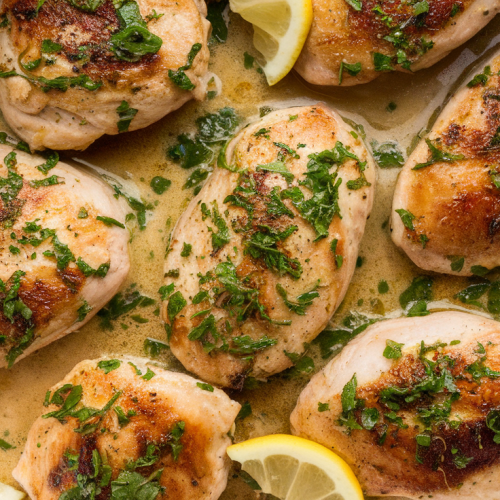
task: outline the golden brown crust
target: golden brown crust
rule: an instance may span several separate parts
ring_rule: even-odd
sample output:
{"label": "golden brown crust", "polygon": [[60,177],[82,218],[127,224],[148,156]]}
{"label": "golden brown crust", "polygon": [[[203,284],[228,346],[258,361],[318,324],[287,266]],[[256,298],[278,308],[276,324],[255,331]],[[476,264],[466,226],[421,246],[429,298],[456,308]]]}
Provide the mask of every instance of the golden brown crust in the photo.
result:
{"label": "golden brown crust", "polygon": [[[408,317],[376,323],[350,342],[322,371],[316,374],[301,394],[291,418],[292,433],[314,440],[332,449],[346,460],[356,473],[367,496],[383,495],[416,499],[429,495],[438,500],[454,499],[475,500],[482,495],[486,498],[494,498],[497,490],[492,481],[497,473],[500,456],[496,420],[500,407],[500,335],[498,322],[469,314],[454,312],[441,312],[422,317]],[[398,359],[391,358],[392,351],[386,348],[400,343],[402,356]],[[353,412],[346,410],[354,386],[357,400]],[[328,404],[327,409],[319,407],[317,403]]]}
{"label": "golden brown crust", "polygon": [[[187,304],[173,320],[169,318],[167,300],[163,307],[163,318],[172,326],[171,349],[186,367],[212,383],[240,389],[247,374],[262,379],[292,366],[291,357],[304,353],[304,343],[311,342],[324,327],[342,300],[355,265],[357,248],[371,204],[372,186],[375,180],[372,161],[360,140],[355,138],[337,116],[321,105],[280,110],[244,129],[229,145],[226,152],[227,164],[235,165],[240,174],[218,168],[198,196],[191,203],[174,232],[165,265],[166,286],[175,286],[175,293],[181,293]],[[328,222],[328,234],[320,238],[309,220],[303,217],[289,198],[298,190],[308,200],[312,190],[302,187],[312,155],[335,149],[340,142],[366,164],[366,184],[352,190],[346,186],[361,177],[358,161],[345,157],[328,170],[332,177],[338,167],[338,178],[330,179],[332,192],[338,194],[338,204],[342,219],[334,212]],[[217,266],[227,264],[229,260],[234,266],[234,272],[248,294],[237,304],[231,303],[235,292],[217,291],[222,288],[215,275]],[[274,266],[266,264],[266,250],[252,254],[251,247],[259,248],[260,242],[252,238],[286,231],[291,231],[270,250],[282,264]],[[229,242],[215,250],[210,237],[218,230],[206,212],[216,204],[228,228]],[[314,289],[319,294],[300,315],[284,299],[285,294],[291,302],[301,295]],[[214,339],[211,331],[197,331],[199,339],[188,340],[188,335],[211,315],[220,337]],[[258,167],[276,162],[285,163],[292,178]],[[233,339],[244,336],[265,347],[242,350]],[[211,292],[210,300],[193,306],[192,299],[202,290]],[[273,193],[287,209],[271,210]],[[192,254],[187,257],[180,256],[184,243],[192,244]],[[210,273],[212,278],[200,284],[199,276]],[[237,203],[238,195],[244,199],[244,208]],[[178,276],[168,275],[171,269],[178,269]],[[331,249],[337,239],[335,254]]]}
{"label": "golden brown crust", "polygon": [[[419,16],[414,16],[414,6],[404,1],[386,2],[382,3],[376,0],[363,0],[363,7],[361,11],[357,11],[349,5],[348,21],[351,39],[361,38],[369,40],[374,50],[379,50],[387,54],[395,55],[397,48],[388,41],[384,40],[385,36],[390,36],[392,31],[385,16],[389,16],[392,20],[392,26],[401,25],[405,26],[401,31],[406,37],[408,45],[421,49],[421,37],[431,37],[436,31],[441,29],[450,21],[452,12],[456,4],[455,15],[458,15],[472,4],[474,0],[436,0],[428,2],[429,8],[428,12]],[[384,16],[375,11],[380,5],[383,10]]]}
{"label": "golden brown crust", "polygon": [[[3,187],[0,202],[0,367],[17,359],[83,325],[106,303],[125,279],[128,269],[127,229],[108,227],[96,217],[103,216],[123,220],[125,215],[123,206],[113,198],[113,191],[98,179],[58,161],[46,176],[37,168],[45,163],[45,158],[27,154],[4,145],[0,147],[0,178]],[[52,173],[58,183],[34,188],[33,183],[51,179]],[[28,317],[17,305],[11,311],[6,304],[14,305],[19,300],[30,312]],[[87,217],[78,216],[83,209]],[[9,170],[3,163],[11,165]],[[95,272],[101,267],[101,273]]]}
{"label": "golden brown crust", "polygon": [[[409,426],[406,430],[390,423],[388,428],[381,424],[376,425],[374,430],[370,432],[373,446],[381,446],[397,462],[406,461],[408,456],[418,457],[422,463],[418,463],[416,459],[408,460],[406,466],[405,479],[414,491],[429,492],[442,488],[444,475],[448,486],[452,488],[457,487],[471,476],[500,461],[500,446],[493,441],[495,433],[487,427],[485,419],[489,411],[500,406],[500,381],[496,378],[482,378],[480,386],[465,369],[470,366],[474,352],[471,345],[467,353],[447,352],[445,348],[439,356],[435,353],[431,360],[437,361],[438,357],[447,356],[452,360],[453,367],[450,371],[460,392],[460,398],[453,403],[450,420],[455,420],[458,414],[460,422],[458,426],[451,426],[444,422],[439,423],[432,431],[432,438],[430,447],[417,446],[415,436],[425,432],[426,426],[417,419],[413,420],[417,414],[417,409],[425,407],[438,401],[442,403],[448,393],[446,389],[442,398],[435,401],[425,397],[401,407],[401,414]],[[381,391],[389,387],[413,387],[426,377],[424,365],[416,355],[409,354],[397,361],[391,369],[371,384],[358,387],[356,396],[366,401],[366,407],[379,409],[381,415],[388,412],[388,408],[379,401]],[[486,346],[485,364],[494,371],[500,368],[499,346]],[[470,459],[466,467],[460,468],[453,461],[458,455]],[[351,439],[358,440],[359,432],[367,433],[367,431],[356,431]],[[388,432],[384,444],[379,443],[384,432]],[[357,417],[360,418],[361,410],[357,410]]]}
{"label": "golden brown crust", "polygon": [[[94,12],[75,7],[75,0],[45,0],[37,13],[38,0],[9,0],[0,9],[6,14],[7,26],[0,27],[0,70],[14,71],[18,76],[0,79],[0,106],[5,120],[33,150],[47,148],[55,150],[84,149],[103,134],[114,134],[146,127],[193,98],[205,99],[209,56],[208,43],[210,24],[205,18],[207,6],[197,0],[134,0],[116,8],[111,0],[103,0]],[[123,112],[119,107],[124,100],[133,111],[130,123],[120,122]],[[183,83],[172,77],[182,67]],[[124,26],[122,13],[128,20]]]}
{"label": "golden brown crust", "polygon": [[[492,75],[485,75],[475,84],[460,90],[445,110],[430,135],[431,144],[443,152],[463,158],[448,162],[438,161],[423,168],[411,169],[433,158],[427,144],[422,143],[408,161],[398,183],[394,201],[394,210],[404,209],[413,214],[413,230],[407,226],[402,229],[397,213],[393,214],[394,239],[420,266],[423,255],[431,256],[422,267],[443,272],[453,272],[450,262],[458,257],[466,259],[461,274],[471,274],[471,266],[481,266],[490,269],[499,264],[495,248],[500,244],[500,190],[495,184],[498,163],[500,159],[500,100],[500,77],[496,74],[498,63],[496,59],[491,65]],[[421,240],[424,235],[427,239],[424,247]]]}
{"label": "golden brown crust", "polygon": [[[216,500],[225,486],[229,461],[224,451],[230,443],[228,434],[240,407],[217,388],[212,392],[202,390],[194,379],[185,375],[169,372],[148,364],[143,359],[115,360],[114,368],[106,373],[98,364],[98,360],[82,362],[59,384],[52,389],[52,393],[67,383],[74,387],[81,386],[82,397],[76,408],[87,407],[101,409],[114,397],[114,403],[105,413],[80,422],[75,416],[68,416],[60,422],[54,418],[38,418],[30,431],[23,457],[14,472],[14,476],[33,497],[39,500],[57,500],[62,493],[76,487],[79,474],[91,482],[95,471],[95,452],[111,469],[111,476],[95,499],[102,500],[110,499],[111,484],[127,469],[126,465],[148,455],[148,446],[153,446],[156,459],[148,465],[130,469],[145,478],[163,469],[159,483],[166,488],[162,496],[165,500]],[[176,443],[180,445],[174,458],[172,431],[180,424],[184,427]],[[78,433],[73,431],[85,424],[95,425],[90,433]],[[118,406],[128,418],[128,423],[120,422],[117,417]],[[44,409],[44,414],[61,409],[60,405],[51,404]],[[143,378],[147,369],[153,372],[148,380]],[[103,470],[101,466],[97,482],[101,481]],[[62,393],[65,400],[69,391]],[[71,464],[69,454],[73,455]]]}
{"label": "golden brown crust", "polygon": [[[428,67],[442,58],[451,50],[471,37],[495,15],[499,7],[494,0],[430,0],[426,2],[379,2],[375,0],[365,0],[349,3],[345,0],[313,0],[313,23],[304,47],[295,68],[308,82],[319,85],[354,85],[371,81],[385,71],[393,70],[406,72]],[[340,79],[341,63],[361,64],[361,70],[352,75],[344,68]],[[384,65],[375,65],[375,53],[389,56]],[[417,7],[424,9],[419,15],[414,12]]]}
{"label": "golden brown crust", "polygon": [[[20,55],[24,52],[23,62],[37,59],[40,55],[40,51],[43,40],[50,40],[62,46],[62,50],[56,53],[57,57],[62,57],[73,66],[74,77],[84,73],[96,81],[104,79],[111,83],[123,78],[121,73],[133,70],[141,72],[146,78],[152,76],[159,69],[158,64],[161,57],[157,54],[147,54],[137,62],[118,61],[108,45],[111,36],[119,31],[120,25],[112,0],[107,0],[93,13],[84,12],[65,1],[47,0],[36,16],[37,0],[11,0],[6,3],[6,8],[12,11],[12,40]],[[32,72],[37,76],[43,73],[39,69]],[[84,49],[85,57],[82,61],[82,52],[80,49]]]}

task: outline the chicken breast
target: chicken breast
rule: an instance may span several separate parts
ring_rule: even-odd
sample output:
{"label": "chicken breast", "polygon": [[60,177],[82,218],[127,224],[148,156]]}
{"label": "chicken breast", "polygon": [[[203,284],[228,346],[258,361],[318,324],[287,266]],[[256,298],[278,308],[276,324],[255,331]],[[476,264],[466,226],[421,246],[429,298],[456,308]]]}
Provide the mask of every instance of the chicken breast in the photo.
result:
{"label": "chicken breast", "polygon": [[210,23],[205,19],[206,5],[202,0],[120,0],[4,0],[0,10],[3,15],[0,19],[0,107],[6,120],[16,134],[29,143],[32,149],[84,149],[103,134],[112,134],[146,127],[178,108],[193,97],[200,100],[205,97],[209,54],[207,45]]}
{"label": "chicken breast", "polygon": [[496,15],[500,7],[498,0],[427,0],[408,3],[404,1],[380,2],[369,0],[313,0],[313,23],[304,47],[295,65],[295,69],[307,82],[318,85],[354,85],[371,81],[385,71],[396,71],[411,72],[431,66],[444,57],[452,50],[465,42],[478,32]]}
{"label": "chicken breast", "polygon": [[458,275],[485,274],[488,270],[500,265],[500,174],[496,172],[500,153],[500,79],[497,74],[500,68],[500,56],[498,51],[482,72],[469,77],[466,84],[456,92],[437,120],[427,139],[419,144],[407,161],[400,174],[394,194],[392,217],[392,237],[394,242],[403,249],[415,264],[426,270]]}
{"label": "chicken breast", "polygon": [[0,156],[3,160],[0,170],[0,219],[1,223],[0,240],[0,367],[10,366],[27,355],[81,327],[103,307],[117,291],[126,278],[129,268],[128,242],[129,233],[122,224],[126,213],[122,204],[113,197],[113,191],[98,178],[58,161],[54,153],[47,160],[39,156],[32,156],[0,144]]}
{"label": "chicken breast", "polygon": [[81,491],[93,492],[99,500],[114,498],[139,498],[143,500],[155,500],[160,492],[162,500],[216,500],[225,488],[230,461],[225,450],[232,443],[228,435],[241,406],[224,393],[183,374],[170,372],[148,364],[147,360],[135,359],[105,359],[81,362],[58,384],[47,393],[46,401],[47,411],[37,419],[30,430],[22,458],[13,472],[14,478],[22,485],[32,500],[52,500],[81,498]]}
{"label": "chicken breast", "polygon": [[500,406],[500,323],[471,314],[456,312],[441,312],[424,317],[404,318],[380,322],[370,327],[346,346],[342,352],[314,377],[303,391],[291,416],[292,433],[322,444],[344,457],[357,475],[366,494],[370,496],[401,496],[414,499],[431,497],[435,500],[454,499],[498,499],[496,480],[500,458]]}
{"label": "chicken breast", "polygon": [[359,243],[372,205],[375,176],[373,160],[359,138],[336,113],[320,104],[277,111],[248,126],[223,149],[216,170],[179,220],[173,233],[165,264],[162,316],[169,330],[171,350],[187,369],[212,383],[240,389],[247,374],[264,379],[289,367],[304,350],[304,344],[310,342],[324,328],[344,297],[355,267]]}

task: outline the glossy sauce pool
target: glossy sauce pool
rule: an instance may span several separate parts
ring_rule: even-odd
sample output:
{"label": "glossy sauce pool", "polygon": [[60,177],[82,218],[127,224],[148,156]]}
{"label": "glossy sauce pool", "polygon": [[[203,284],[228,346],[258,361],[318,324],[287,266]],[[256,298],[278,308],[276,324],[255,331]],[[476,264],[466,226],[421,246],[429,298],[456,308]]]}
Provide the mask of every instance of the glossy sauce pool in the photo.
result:
{"label": "glossy sauce pool", "polygon": [[[145,231],[137,231],[130,246],[132,265],[126,286],[135,282],[143,294],[158,299],[157,289],[163,284],[163,260],[168,234],[193,195],[193,189],[183,191],[182,187],[191,172],[168,160],[166,152],[180,133],[195,132],[195,118],[227,106],[234,107],[244,123],[258,118],[260,106],[279,108],[323,101],[339,111],[342,116],[363,125],[367,142],[397,141],[404,154],[418,132],[430,125],[452,91],[476,65],[482,69],[482,62],[500,41],[500,16],[496,18],[467,44],[457,49],[437,65],[414,74],[385,74],[369,84],[346,88],[312,87],[293,73],[272,88],[268,87],[263,76],[254,69],[244,69],[244,51],[255,54],[251,44],[252,28],[234,14],[230,19],[229,36],[226,43],[212,47],[210,69],[222,79],[223,93],[211,101],[190,103],[146,129],[118,136],[101,138],[85,152],[64,152],[62,159],[78,158],[135,182],[145,200],[158,203]],[[134,323],[129,314],[116,321],[114,331],[103,331],[97,316],[81,329],[22,360],[10,370],[0,369],[0,437],[17,447],[11,451],[0,451],[0,482],[17,486],[10,474],[20,457],[30,425],[43,411],[42,403],[47,389],[59,381],[80,361],[107,355],[144,355],[143,344],[148,337],[166,341],[164,330],[152,306],[135,311],[150,321],[145,324]],[[414,277],[423,274],[392,243],[387,222],[391,209],[392,195],[399,169],[378,169],[378,180],[374,206],[359,250],[364,263],[356,271],[345,299],[331,321],[332,326],[338,325],[350,311],[368,314],[400,315],[398,297]],[[289,416],[301,390],[308,382],[311,374],[298,378],[276,376],[255,389],[229,395],[237,401],[251,403],[253,414],[237,424],[236,441],[267,434],[289,431]],[[452,297],[469,283],[467,279],[434,274],[434,300],[448,301],[435,307],[463,307]],[[255,494],[239,477],[237,471],[231,471],[227,489],[220,499],[255,500]],[[149,186],[150,179],[158,175],[170,179],[173,185],[162,195],[156,195]],[[156,360],[159,366],[176,371],[184,371],[169,351],[163,352]],[[313,345],[308,355],[314,359],[316,372],[326,363],[319,354],[317,347]],[[379,280],[386,280],[390,291],[382,295],[377,292]],[[385,109],[391,101],[398,107],[391,113]],[[0,130],[9,130],[0,116]],[[124,331],[120,322],[130,327]]]}

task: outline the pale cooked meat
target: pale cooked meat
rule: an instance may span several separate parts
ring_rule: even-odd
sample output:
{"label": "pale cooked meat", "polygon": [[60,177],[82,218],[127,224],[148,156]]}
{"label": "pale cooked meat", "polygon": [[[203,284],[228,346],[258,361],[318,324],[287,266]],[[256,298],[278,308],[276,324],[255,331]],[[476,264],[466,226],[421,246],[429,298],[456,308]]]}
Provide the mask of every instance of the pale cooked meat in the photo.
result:
{"label": "pale cooked meat", "polygon": [[405,251],[415,264],[424,269],[444,273],[461,275],[482,274],[500,264],[500,176],[497,172],[500,153],[500,79],[497,74],[500,68],[500,57],[498,53],[489,62],[485,73],[481,73],[482,68],[468,78],[465,85],[457,91],[438,118],[427,139],[419,144],[406,163],[399,177],[394,195],[392,217],[392,237],[394,242]]}
{"label": "pale cooked meat", "polygon": [[[133,358],[116,360],[105,359],[81,362],[58,384],[51,389],[50,402],[56,394],[56,404],[49,404],[43,415],[37,419],[30,430],[22,457],[12,474],[34,500],[57,500],[67,491],[65,498],[82,498],[72,495],[81,487],[97,493],[96,499],[109,499],[112,491],[118,498],[154,499],[161,491],[163,500],[216,500],[226,486],[229,463],[225,448],[232,443],[228,435],[241,406],[217,388],[211,392],[200,387],[201,383],[186,375],[167,371],[148,364],[147,360]],[[148,483],[134,494],[134,488],[126,486]],[[60,412],[54,417],[46,417],[51,412]]]}
{"label": "pale cooked meat", "polygon": [[218,167],[180,219],[174,231],[166,260],[163,317],[171,329],[170,343],[172,351],[188,370],[213,383],[240,389],[247,375],[264,379],[289,367],[304,350],[304,344],[311,341],[324,328],[344,297],[355,267],[359,243],[372,205],[375,176],[374,162],[360,139],[337,114],[323,105],[282,109],[245,128],[228,146],[224,157],[231,170]]}
{"label": "pale cooked meat", "polygon": [[[410,3],[398,0],[393,2],[379,2],[372,0],[313,0],[313,23],[304,47],[294,67],[306,81],[319,85],[354,85],[371,81],[391,67],[396,71],[414,71],[431,66],[477,33],[496,15],[500,7],[498,0],[432,0]],[[350,65],[361,63],[361,71],[351,67],[351,72],[344,66],[340,83],[340,76],[342,63]]]}
{"label": "pale cooked meat", "polygon": [[[209,54],[207,41],[210,25],[206,18],[206,4],[200,0],[146,0],[115,2],[116,6],[123,5],[117,12],[112,0],[46,0],[36,14],[37,0],[4,0],[3,9],[9,24],[0,29],[0,71],[14,71],[28,79],[17,76],[0,80],[0,107],[5,118],[16,134],[29,143],[32,149],[84,149],[103,134],[117,134],[120,127],[128,128],[118,120],[132,119],[128,127],[130,131],[145,127],[178,108],[193,97],[200,100],[205,97]],[[188,64],[188,54],[197,43],[201,46],[190,68],[183,72],[193,88],[185,80],[182,89],[169,77],[169,70],[175,72]],[[77,84],[66,89],[54,89],[55,78],[73,78],[68,82]],[[127,26],[119,17],[122,8],[127,10]],[[98,6],[94,12],[74,6]],[[137,4],[141,19],[131,14]],[[141,29],[141,35],[134,34],[133,29]],[[128,103],[119,111],[122,100]],[[148,32],[156,37],[152,42]],[[162,17],[147,19],[155,14]],[[127,111],[127,107],[138,112]],[[126,52],[122,45],[132,52]]]}
{"label": "pale cooked meat", "polygon": [[[321,443],[344,457],[352,467],[367,495],[398,496],[415,499],[431,497],[435,500],[455,499],[472,500],[498,498],[496,479],[500,462],[500,445],[496,444],[500,431],[500,329],[500,323],[471,314],[456,312],[442,312],[423,317],[390,320],[375,324],[348,344],[341,353],[313,378],[301,394],[291,417],[292,433]],[[353,388],[353,374],[358,382]]]}
{"label": "pale cooked meat", "polygon": [[126,210],[114,197],[114,191],[96,177],[58,161],[45,175],[36,167],[47,168],[47,159],[31,155],[0,144],[0,280],[0,368],[10,365],[38,349],[81,327],[107,303],[125,280],[129,270],[128,231],[114,225],[109,226],[95,217],[111,218],[120,223],[124,222]]}

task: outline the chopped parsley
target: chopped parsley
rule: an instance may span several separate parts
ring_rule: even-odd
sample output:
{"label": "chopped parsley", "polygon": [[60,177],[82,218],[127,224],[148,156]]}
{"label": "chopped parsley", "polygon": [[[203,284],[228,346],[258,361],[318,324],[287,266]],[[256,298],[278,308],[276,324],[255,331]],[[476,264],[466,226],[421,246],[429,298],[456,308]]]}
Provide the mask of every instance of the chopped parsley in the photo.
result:
{"label": "chopped parsley", "polygon": [[340,167],[346,161],[353,160],[360,164],[359,159],[345,148],[341,142],[337,142],[333,150],[326,150],[320,153],[308,155],[309,161],[307,165],[306,180],[300,181],[301,185],[308,189],[313,195],[306,200],[302,191],[296,186],[283,191],[282,198],[289,198],[305,220],[311,223],[316,231],[317,237],[315,241],[328,236],[329,227],[335,215],[341,216],[338,202],[339,196],[338,189],[342,180],[335,171],[332,175],[329,171],[332,166]]}
{"label": "chopped parsley", "polygon": [[343,426],[346,426],[349,430],[362,429],[362,426],[358,424],[355,415],[355,410],[360,407],[361,401],[356,398],[357,379],[355,373],[349,382],[347,382],[343,388],[341,395],[342,412],[338,423]]}
{"label": "chopped parsley", "polygon": [[430,314],[427,308],[427,302],[432,300],[432,288],[433,282],[432,278],[425,276],[421,276],[413,279],[413,280],[409,287],[400,295],[399,300],[401,306],[406,312],[408,317],[419,316],[424,316]]}
{"label": "chopped parsley", "polygon": [[195,43],[192,47],[188,55],[186,64],[175,71],[171,70],[168,71],[168,75],[172,82],[181,89],[189,91],[194,90],[195,86],[188,77],[185,72],[191,68],[194,60],[199,51],[202,49],[202,45],[199,43]]}
{"label": "chopped parsley", "polygon": [[442,162],[453,163],[453,162],[465,159],[464,155],[460,154],[452,154],[441,149],[436,146],[436,141],[433,142],[427,138],[425,141],[429,148],[431,155],[431,159],[424,163],[419,163],[414,166],[411,170],[418,170],[432,165],[436,163]]}
{"label": "chopped parsley", "polygon": [[495,371],[486,366],[484,363],[486,360],[486,356],[483,356],[477,360],[466,368],[465,370],[472,375],[474,381],[478,384],[480,384],[482,378],[488,378],[495,379],[500,377],[500,371]]}
{"label": "chopped parsley", "polygon": [[31,187],[37,189],[43,187],[48,187],[53,185],[64,184],[64,180],[59,180],[63,178],[61,178],[55,175],[50,176],[44,179],[37,180],[33,180],[29,181],[30,188]]}
{"label": "chopped parsley", "polygon": [[361,11],[363,6],[362,1],[360,0],[345,0],[347,4],[351,7],[356,11]]}
{"label": "chopped parsley", "polygon": [[100,216],[96,216],[96,220],[103,222],[106,226],[110,227],[114,225],[114,226],[125,229],[125,225],[114,219],[110,217]]}
{"label": "chopped parsley", "polygon": [[213,223],[218,230],[216,233],[213,228],[209,226],[208,230],[212,233],[211,237],[212,241],[213,254],[217,252],[226,244],[230,242],[230,235],[228,227],[224,219],[219,212],[217,203],[215,200],[213,203],[213,208],[211,213],[204,203],[201,204],[201,209],[205,211],[204,214],[210,214],[211,219]]}
{"label": "chopped parsley", "polygon": [[260,170],[272,172],[281,174],[287,181],[289,183],[293,182],[294,176],[288,169],[285,163],[281,161],[278,161],[270,163],[256,166],[256,171],[260,171]]}
{"label": "chopped parsley", "polygon": [[88,211],[84,208],[86,207],[81,207],[78,213],[77,217],[80,219],[84,219],[88,218]]}
{"label": "chopped parsley", "polygon": [[118,131],[119,133],[128,132],[130,124],[133,119],[138,112],[138,110],[134,108],[131,108],[128,102],[123,99],[120,105],[116,110],[119,117],[117,124]]}
{"label": "chopped parsley", "polygon": [[337,247],[338,243],[338,239],[333,239],[330,245],[330,249],[334,256],[335,261],[336,265],[336,268],[339,269],[342,267],[343,263],[343,256],[341,255],[336,254]]}
{"label": "chopped parsley", "polygon": [[[94,12],[103,4],[105,0],[68,0],[70,4],[77,8],[86,12]],[[44,3],[46,0],[38,0],[40,1]]]}
{"label": "chopped parsley", "polygon": [[242,420],[246,418],[252,414],[252,410],[251,405],[247,400],[246,402],[242,404],[241,408],[235,420],[238,421]]}
{"label": "chopped parsley", "polygon": [[358,313],[351,313],[343,319],[341,327],[335,330],[325,330],[317,336],[314,342],[320,346],[320,354],[323,359],[327,359],[333,355],[335,355],[353,338],[364,331],[370,325],[380,320],[377,319],[371,319]]}
{"label": "chopped parsley", "polygon": [[80,322],[84,321],[89,312],[93,309],[92,306],[89,305],[85,299],[83,303],[77,310],[78,317],[77,318],[77,322]]}
{"label": "chopped parsley", "polygon": [[300,277],[303,270],[299,260],[288,257],[285,253],[278,248],[278,244],[289,237],[293,233],[298,230],[298,226],[291,226],[281,232],[277,232],[268,226],[261,226],[261,231],[256,232],[244,241],[245,247],[245,252],[249,254],[256,259],[262,258],[267,268],[275,271],[281,276],[287,274],[296,279]]}
{"label": "chopped parsley", "polygon": [[474,76],[472,80],[467,83],[467,87],[471,88],[480,85],[484,87],[488,81],[489,77],[492,75],[490,66],[486,66],[483,71],[483,73],[478,74]]}
{"label": "chopped parsley", "polygon": [[392,65],[392,57],[381,53],[375,52],[373,55],[374,70],[379,72],[386,71],[393,71],[394,69]]}
{"label": "chopped parsley", "polygon": [[45,175],[53,168],[56,166],[59,161],[59,156],[57,152],[54,151],[49,154],[45,163],[38,166],[37,165],[37,169]]}
{"label": "chopped parsley", "polygon": [[192,245],[185,242],[184,241],[183,246],[180,256],[181,254],[181,257],[189,257],[191,253],[192,249]]}
{"label": "chopped parsley", "polygon": [[214,392],[214,388],[212,385],[205,383],[197,382],[196,386],[203,390],[209,392]]}
{"label": "chopped parsley", "polygon": [[496,444],[500,444],[500,410],[494,410],[489,411],[486,418],[486,426],[494,432],[493,440]]}
{"label": "chopped parsley", "polygon": [[168,438],[168,443],[172,449],[172,453],[174,461],[177,462],[181,452],[182,452],[183,446],[181,443],[181,439],[184,433],[185,429],[185,421],[178,421],[175,425],[171,431]]}
{"label": "chopped parsley", "polygon": [[150,183],[150,186],[155,193],[159,195],[162,195],[171,185],[171,181],[163,177],[159,176],[154,176]]}
{"label": "chopped parsley", "polygon": [[208,163],[212,160],[214,153],[209,147],[204,144],[198,136],[194,140],[190,138],[185,134],[182,134],[177,137],[178,143],[177,145],[170,147],[167,154],[173,160],[180,163],[181,168],[188,169],[198,165]]}
{"label": "chopped parsley", "polygon": [[[339,72],[339,85],[341,85],[343,80],[343,74],[344,70],[351,76],[357,76],[360,72],[362,68],[362,66],[360,62],[349,64],[350,63],[341,62]],[[358,3],[360,4],[362,3],[357,0],[350,0],[354,3]]]}
{"label": "chopped parsley", "polygon": [[404,158],[402,153],[399,148],[397,143],[393,141],[388,141],[380,144],[376,141],[371,141],[373,156],[377,164],[381,168],[399,168],[403,166],[404,162]]}
{"label": "chopped parsley", "polygon": [[167,307],[167,313],[169,321],[173,322],[175,318],[180,312],[187,304],[187,303],[180,291],[177,291],[170,296],[169,301]]}
{"label": "chopped parsley", "polygon": [[467,467],[467,465],[474,459],[471,457],[465,457],[467,456],[461,454],[457,454],[453,459],[453,461],[457,469],[463,469]]}
{"label": "chopped parsley", "polygon": [[16,447],[12,445],[3,439],[0,439],[0,449],[4,451],[10,450],[15,448]]}
{"label": "chopped parsley", "polygon": [[114,197],[118,199],[121,195],[125,199],[130,207],[136,212],[138,225],[141,231],[146,228],[146,210],[151,210],[154,206],[151,204],[146,204],[139,200],[123,192],[123,188],[120,184],[115,184],[116,180],[107,176],[103,176],[103,179],[107,181],[113,189],[114,189],[115,193]]}
{"label": "chopped parsley", "polygon": [[413,222],[416,218],[412,213],[404,209],[396,209],[395,211],[400,217],[403,224],[408,230],[413,231],[415,230],[413,223]]}
{"label": "chopped parsley", "polygon": [[149,31],[146,23],[141,16],[138,3],[133,0],[129,0],[122,3],[116,11],[120,24],[120,30],[111,36],[110,41],[110,49],[114,54],[117,59],[129,62],[138,62],[144,56],[148,54],[156,54],[162,46],[163,40]]}
{"label": "chopped parsley", "polygon": [[157,20],[164,16],[164,13],[157,13],[155,9],[154,8],[150,14],[146,16],[146,21],[149,22],[155,20]]}
{"label": "chopped parsley", "polygon": [[402,343],[398,343],[394,341],[387,339],[386,342],[386,346],[383,352],[383,356],[388,359],[398,359],[402,357],[402,347],[405,345]]}
{"label": "chopped parsley", "polygon": [[101,328],[108,330],[113,330],[113,326],[112,322],[121,316],[127,314],[137,307],[151,303],[151,299],[143,295],[135,288],[135,284],[132,285],[123,292],[117,293],[108,303],[105,307],[100,310],[97,314],[101,319]]}
{"label": "chopped parsley", "polygon": [[98,362],[97,365],[98,368],[103,370],[106,375],[110,372],[119,368],[121,364],[121,361],[117,359],[111,359],[109,360],[103,360]]}
{"label": "chopped parsley", "polygon": [[279,295],[282,297],[285,304],[288,309],[299,315],[306,315],[306,309],[311,306],[315,298],[319,298],[319,292],[317,292],[317,288],[319,283],[311,290],[302,294],[298,295],[295,301],[288,300],[288,295],[285,289],[284,289],[280,283],[276,284],[276,289]]}
{"label": "chopped parsley", "polygon": [[15,70],[4,72],[0,72],[0,78],[20,77],[25,79],[34,85],[40,88],[40,90],[46,93],[52,90],[57,90],[61,92],[66,92],[69,88],[78,87],[91,91],[95,91],[102,87],[103,83],[101,81],[95,82],[91,78],[84,74],[74,77],[60,76],[53,79],[48,79],[42,76],[34,77],[17,73]]}
{"label": "chopped parsley", "polygon": [[156,374],[148,367],[147,370],[146,374],[142,375],[142,377],[141,378],[147,381],[151,380]]}
{"label": "chopped parsley", "polygon": [[211,24],[212,28],[210,40],[210,43],[225,43],[228,36],[228,28],[224,16],[224,12],[228,5],[228,0],[218,0],[220,1],[210,2],[207,7],[207,19]]}
{"label": "chopped parsley", "polygon": [[269,338],[265,335],[260,338],[256,340],[252,339],[249,335],[244,335],[239,337],[233,337],[232,340],[235,345],[235,347],[229,349],[229,352],[236,354],[253,354],[258,351],[262,350],[277,344],[278,340]]}
{"label": "chopped parsley", "polygon": [[154,358],[160,355],[162,351],[166,350],[169,348],[168,344],[159,340],[150,338],[146,338],[143,345],[145,353],[149,356]]}
{"label": "chopped parsley", "polygon": [[41,52],[44,53],[50,54],[60,52],[62,49],[62,45],[59,44],[49,39],[44,39],[41,44]]}

